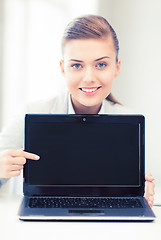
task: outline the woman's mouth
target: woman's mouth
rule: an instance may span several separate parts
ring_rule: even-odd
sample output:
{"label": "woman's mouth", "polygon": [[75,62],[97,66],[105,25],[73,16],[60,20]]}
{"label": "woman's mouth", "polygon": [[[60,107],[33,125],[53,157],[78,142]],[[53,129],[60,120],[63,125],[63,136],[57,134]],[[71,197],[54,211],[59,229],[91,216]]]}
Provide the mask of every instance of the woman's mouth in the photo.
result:
{"label": "woman's mouth", "polygon": [[96,94],[96,92],[102,87],[81,87],[83,88],[79,88],[84,94],[88,96],[92,96],[92,95]]}

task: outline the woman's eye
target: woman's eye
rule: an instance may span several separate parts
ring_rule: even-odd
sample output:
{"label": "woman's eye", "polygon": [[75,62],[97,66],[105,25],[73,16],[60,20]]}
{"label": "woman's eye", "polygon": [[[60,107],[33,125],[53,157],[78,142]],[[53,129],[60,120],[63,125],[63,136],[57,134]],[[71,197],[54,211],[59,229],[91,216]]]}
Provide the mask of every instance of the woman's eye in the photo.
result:
{"label": "woman's eye", "polygon": [[99,68],[103,68],[107,66],[107,64],[105,63],[98,63],[97,67]]}
{"label": "woman's eye", "polygon": [[81,67],[81,65],[79,64],[74,64],[73,63],[72,68],[76,69],[80,69]]}

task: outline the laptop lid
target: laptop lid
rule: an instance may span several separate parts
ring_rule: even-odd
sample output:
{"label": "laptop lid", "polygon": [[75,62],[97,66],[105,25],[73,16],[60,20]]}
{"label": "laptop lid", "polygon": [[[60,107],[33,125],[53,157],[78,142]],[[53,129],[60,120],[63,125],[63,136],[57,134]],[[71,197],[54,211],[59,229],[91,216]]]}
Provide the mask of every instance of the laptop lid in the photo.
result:
{"label": "laptop lid", "polygon": [[28,160],[24,168],[24,195],[33,196],[104,196],[143,196],[144,192],[144,162],[145,124],[144,116],[140,115],[65,115],[27,114],[25,118],[25,151],[31,152],[40,155],[40,161]]}

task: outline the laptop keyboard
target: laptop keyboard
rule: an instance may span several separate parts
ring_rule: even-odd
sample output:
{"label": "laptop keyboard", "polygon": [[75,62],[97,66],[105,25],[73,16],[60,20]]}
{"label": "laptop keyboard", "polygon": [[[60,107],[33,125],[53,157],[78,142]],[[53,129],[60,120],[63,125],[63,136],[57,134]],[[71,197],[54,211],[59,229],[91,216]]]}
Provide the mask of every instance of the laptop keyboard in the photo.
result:
{"label": "laptop keyboard", "polygon": [[141,208],[143,207],[139,199],[135,198],[93,198],[87,197],[89,198],[83,197],[73,197],[75,198],[69,197],[32,197],[34,198],[30,198],[29,205],[30,208]]}

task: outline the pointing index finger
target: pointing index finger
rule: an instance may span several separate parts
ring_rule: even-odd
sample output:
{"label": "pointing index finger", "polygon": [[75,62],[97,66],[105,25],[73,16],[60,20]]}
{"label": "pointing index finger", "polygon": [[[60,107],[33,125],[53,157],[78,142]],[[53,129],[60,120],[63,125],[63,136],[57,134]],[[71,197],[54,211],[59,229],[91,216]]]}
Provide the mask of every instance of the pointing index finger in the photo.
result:
{"label": "pointing index finger", "polygon": [[35,160],[39,160],[40,158],[38,155],[24,151],[23,151],[24,153],[24,157],[28,159]]}
{"label": "pointing index finger", "polygon": [[40,158],[38,155],[24,151],[21,149],[19,150],[17,150],[13,152],[12,156],[15,157],[22,157],[33,160],[39,160]]}

